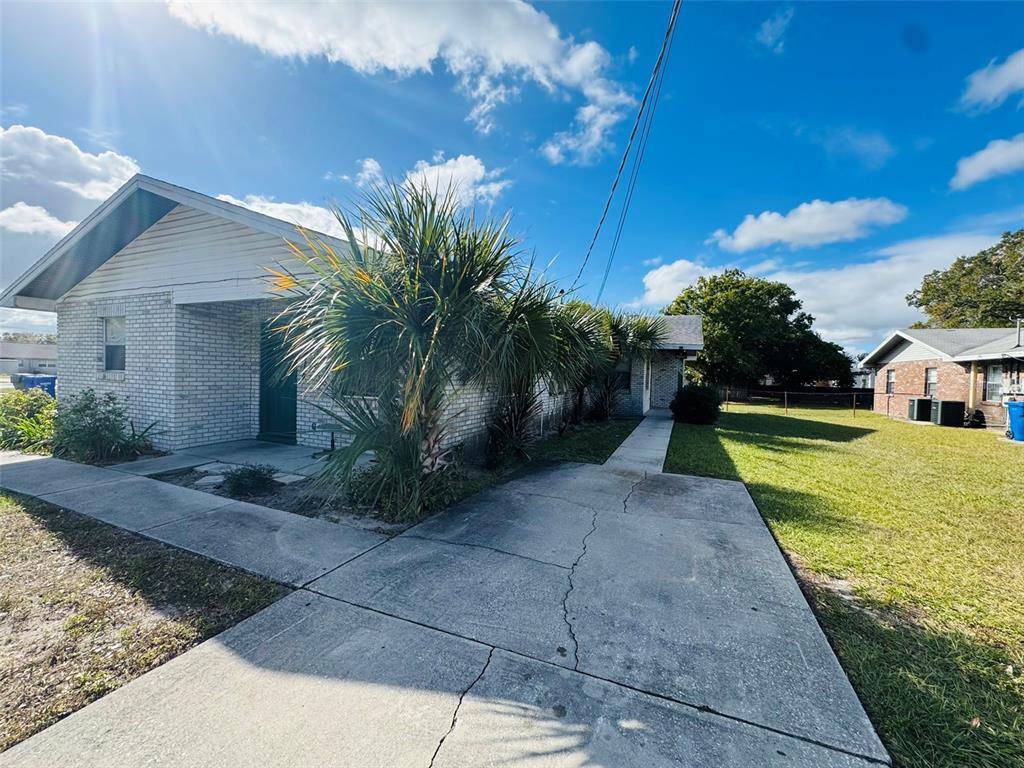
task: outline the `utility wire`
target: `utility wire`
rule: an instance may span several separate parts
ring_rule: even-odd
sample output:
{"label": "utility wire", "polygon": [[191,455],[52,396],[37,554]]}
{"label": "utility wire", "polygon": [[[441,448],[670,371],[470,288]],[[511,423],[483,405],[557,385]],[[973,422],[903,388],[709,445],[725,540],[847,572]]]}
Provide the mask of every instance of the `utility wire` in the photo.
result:
{"label": "utility wire", "polygon": [[650,107],[647,112],[639,143],[634,158],[626,193],[607,262],[595,303],[599,303],[608,280],[613,262],[623,231],[628,212],[634,192],[640,168],[642,164],[656,109],[659,102],[664,78],[671,52],[674,36],[670,38],[663,65],[658,76],[658,81]]}
{"label": "utility wire", "polygon": [[646,112],[646,107],[649,99],[653,93],[670,46],[682,0],[675,0],[673,5],[661,50],[655,64],[649,81],[644,93],[619,166],[600,218],[582,264],[570,290],[576,286],[584,271],[595,246],[609,211],[628,159],[636,136]]}

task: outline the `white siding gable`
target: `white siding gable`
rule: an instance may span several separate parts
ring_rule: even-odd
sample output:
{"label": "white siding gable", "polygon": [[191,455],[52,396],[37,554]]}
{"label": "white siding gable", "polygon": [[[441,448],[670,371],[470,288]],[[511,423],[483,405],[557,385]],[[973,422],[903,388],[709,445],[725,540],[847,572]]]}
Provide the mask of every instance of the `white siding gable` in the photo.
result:
{"label": "white siding gable", "polygon": [[266,267],[276,267],[283,263],[294,267],[288,247],[281,237],[261,232],[248,226],[188,207],[179,205],[63,296],[61,300],[81,300],[171,291],[175,304],[212,301],[228,301],[269,297]]}
{"label": "white siding gable", "polygon": [[919,343],[902,340],[892,350],[882,357],[878,364],[884,364],[896,362],[904,362],[939,359],[949,359],[948,356],[939,354],[935,351]]}

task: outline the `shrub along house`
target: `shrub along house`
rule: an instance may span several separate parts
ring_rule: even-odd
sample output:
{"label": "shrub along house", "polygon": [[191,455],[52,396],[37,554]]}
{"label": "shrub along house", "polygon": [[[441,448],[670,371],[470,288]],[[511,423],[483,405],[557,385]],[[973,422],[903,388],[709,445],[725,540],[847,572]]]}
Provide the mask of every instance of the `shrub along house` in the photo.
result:
{"label": "shrub along house", "polygon": [[898,418],[908,419],[909,401],[915,397],[963,402],[965,410],[972,414],[981,413],[987,426],[1000,427],[1006,425],[1007,411],[1003,404],[1006,397],[1024,398],[1024,348],[1019,330],[1011,328],[981,328],[977,329],[907,329],[894,331],[861,362],[862,367],[870,367],[876,372],[874,410]]}
{"label": "shrub along house", "polygon": [[[60,398],[89,388],[118,396],[139,428],[157,421],[154,445],[165,450],[253,437],[325,447],[333,443],[329,419],[302,392],[301,374],[282,380],[272,372],[282,352],[274,334],[267,333],[268,322],[277,312],[266,268],[284,264],[296,269],[284,242],[305,243],[293,224],[140,174],[129,181],[68,234],[0,296],[0,306],[56,312],[58,323],[58,382]],[[635,361],[623,412],[639,413],[666,404],[685,365],[684,359],[700,338],[699,322],[673,319],[669,340],[653,362]],[[451,444],[482,434],[494,400],[483,389],[466,387],[452,403],[458,415],[446,436]],[[541,402],[545,420],[571,405],[571,394],[543,392]],[[329,245],[344,251],[345,242],[314,232]]]}

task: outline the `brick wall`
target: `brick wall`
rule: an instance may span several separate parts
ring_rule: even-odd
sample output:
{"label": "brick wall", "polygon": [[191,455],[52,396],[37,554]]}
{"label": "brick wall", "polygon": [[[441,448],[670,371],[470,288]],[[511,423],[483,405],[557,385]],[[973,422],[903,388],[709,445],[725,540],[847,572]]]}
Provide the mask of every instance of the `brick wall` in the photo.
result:
{"label": "brick wall", "polygon": [[259,429],[260,323],[269,312],[262,304],[254,302],[220,303],[178,305],[176,309],[175,336],[176,369],[175,374],[176,441],[180,447],[256,437]]}
{"label": "brick wall", "polygon": [[[155,447],[166,449],[177,448],[175,409],[174,333],[175,311],[170,292],[139,296],[76,302],[64,302],[57,305],[58,335],[58,377],[59,397],[64,398],[92,387],[98,394],[113,393],[118,397],[139,430],[156,421],[152,438]],[[124,316],[126,320],[125,368],[123,372],[104,372],[103,317]]]}
{"label": "brick wall", "polygon": [[651,408],[668,408],[678,389],[680,377],[684,372],[684,358],[682,352],[674,352],[665,351],[656,353],[652,360],[652,381]]}
{"label": "brick wall", "polygon": [[[970,400],[970,364],[955,363],[937,359],[886,363],[877,367],[874,398],[874,411],[906,420],[910,398],[925,397],[926,368],[937,368],[937,387],[935,397],[941,400],[960,400],[967,404]],[[984,401],[984,367],[979,365],[975,388],[975,408],[983,413],[989,426],[1003,426],[1006,420],[1006,411],[1000,403]],[[895,370],[895,395],[886,394],[887,370]]]}

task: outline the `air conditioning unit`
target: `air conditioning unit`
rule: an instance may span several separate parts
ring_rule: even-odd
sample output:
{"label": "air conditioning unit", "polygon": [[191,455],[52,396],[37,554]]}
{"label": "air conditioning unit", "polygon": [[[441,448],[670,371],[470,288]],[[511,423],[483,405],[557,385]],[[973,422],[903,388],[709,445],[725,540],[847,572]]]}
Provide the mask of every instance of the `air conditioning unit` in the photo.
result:
{"label": "air conditioning unit", "polygon": [[932,402],[930,416],[932,423],[943,426],[960,427],[964,426],[966,410],[966,406],[965,401],[936,400]]}
{"label": "air conditioning unit", "polygon": [[910,398],[908,408],[908,420],[915,421],[929,421],[931,417],[932,407],[932,400],[929,398]]}

